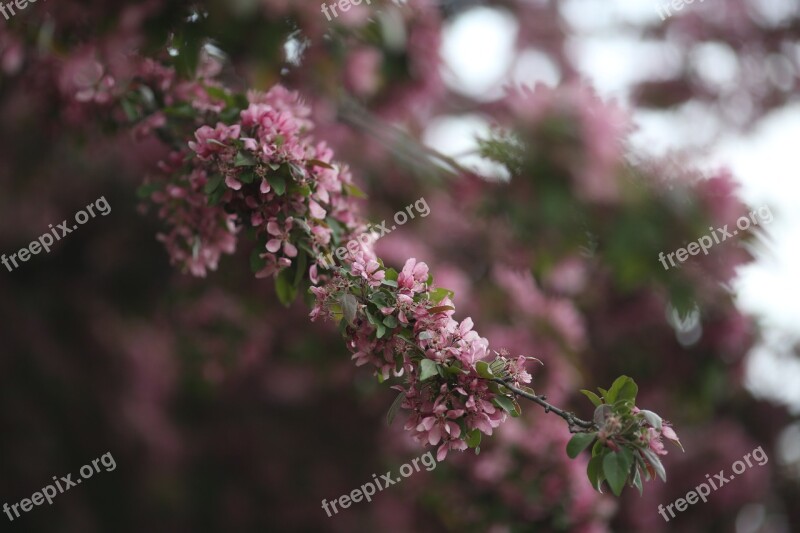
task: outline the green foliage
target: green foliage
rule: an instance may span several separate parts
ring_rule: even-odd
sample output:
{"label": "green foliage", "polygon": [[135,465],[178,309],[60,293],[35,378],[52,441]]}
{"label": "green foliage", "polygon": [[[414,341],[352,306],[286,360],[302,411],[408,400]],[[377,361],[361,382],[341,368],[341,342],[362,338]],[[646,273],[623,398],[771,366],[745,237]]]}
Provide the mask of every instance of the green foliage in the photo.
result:
{"label": "green foliage", "polygon": [[605,399],[607,403],[614,403],[620,400],[629,400],[635,403],[635,399],[638,392],[638,387],[632,379],[626,376],[621,376],[615,380],[608,392]]}
{"label": "green foliage", "polygon": [[480,445],[482,433],[477,429],[471,429],[467,434],[465,441],[470,448],[476,448]]}
{"label": "green foliage", "polygon": [[266,178],[270,186],[277,196],[282,196],[285,194],[287,185],[286,179],[283,175],[277,174],[269,174]]}
{"label": "green foliage", "polygon": [[613,492],[616,496],[620,495],[625,483],[628,478],[633,461],[633,454],[628,448],[622,448],[617,452],[613,452],[606,454],[603,460],[603,473]]}
{"label": "green foliage", "polygon": [[584,389],[583,388],[580,392],[589,398],[593,405],[597,407],[598,406],[602,404],[602,399],[594,393],[588,390]]}
{"label": "green foliage", "polygon": [[435,376],[439,373],[438,369],[438,365],[433,361],[429,359],[422,359],[420,362],[420,381],[424,381],[430,378]]}
{"label": "green foliage", "polygon": [[643,492],[643,480],[650,480],[652,472],[664,481],[666,477],[665,470],[658,456],[650,449],[648,427],[661,431],[663,424],[661,417],[652,411],[642,410],[634,411],[638,387],[633,379],[627,376],[621,376],[616,379],[608,390],[598,387],[599,395],[587,390],[580,390],[595,406],[594,421],[597,431],[589,433],[579,433],[573,436],[567,446],[567,453],[573,459],[594,442],[589,463],[587,467],[587,477],[594,488],[602,493],[603,482],[607,483],[613,494],[619,496],[626,483]]}
{"label": "green foliage", "polygon": [[519,417],[521,413],[520,407],[515,401],[508,397],[503,395],[499,395],[494,397],[492,401],[494,405],[500,407],[509,414],[513,417]]}
{"label": "green foliage", "polygon": [[596,437],[596,431],[591,433],[577,433],[571,438],[566,447],[566,450],[569,457],[574,459],[584,450],[590,446]]}
{"label": "green foliage", "polygon": [[293,302],[296,296],[297,292],[292,281],[292,275],[290,269],[284,269],[275,277],[275,290],[280,302],[287,307]]}

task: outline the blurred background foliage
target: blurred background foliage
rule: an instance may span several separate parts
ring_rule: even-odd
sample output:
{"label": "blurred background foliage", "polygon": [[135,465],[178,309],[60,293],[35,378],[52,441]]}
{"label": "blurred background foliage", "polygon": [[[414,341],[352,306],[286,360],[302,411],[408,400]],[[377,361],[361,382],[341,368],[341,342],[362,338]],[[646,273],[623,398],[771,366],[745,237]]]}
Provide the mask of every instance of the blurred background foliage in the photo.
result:
{"label": "blurred background foliage", "polygon": [[[576,2],[413,2],[402,6],[376,1],[329,23],[314,3],[275,0],[110,2],[65,0],[31,5],[0,28],[0,213],[0,251],[11,253],[103,194],[113,208],[109,216],[92,220],[54,248],[0,277],[0,422],[0,499],[11,504],[109,450],[119,467],[4,526],[4,530],[76,532],[111,531],[689,531],[784,532],[800,530],[798,495],[797,440],[779,449],[778,438],[793,420],[785,407],[754,398],[744,386],[747,356],[760,334],[756,322],[736,309],[730,289],[737,268],[751,261],[757,232],[717,246],[678,269],[665,270],[656,259],[747,213],[728,174],[693,172],[685,159],[638,157],[614,139],[628,128],[612,126],[619,111],[589,93],[569,89],[581,74],[570,49],[577,28],[569,21]],[[72,103],[65,72],[84,55],[97,59],[116,80],[124,80],[134,53],[169,58],[180,72],[192,73],[206,53],[223,59],[222,80],[239,89],[269,87],[278,82],[301,91],[313,108],[317,137],[331,143],[370,197],[363,208],[375,222],[425,196],[432,215],[410,222],[378,243],[379,256],[396,267],[410,256],[430,263],[440,285],[455,290],[461,318],[470,315],[493,345],[542,359],[533,384],[553,402],[588,417],[589,405],[578,393],[627,374],[640,384],[640,404],[671,418],[687,450],[665,457],[669,482],[646,484],[644,497],[628,490],[619,500],[593,492],[585,477],[586,458],[570,461],[563,450],[570,435],[560,420],[529,405],[521,419],[509,420],[476,456],[452,453],[434,472],[423,472],[329,519],[320,505],[423,452],[402,432],[402,422],[387,428],[382,420],[394,394],[352,365],[333,324],[310,323],[301,301],[287,311],[279,305],[270,284],[252,278],[246,245],[207,279],[194,279],[173,270],[154,236],[160,229],[135,192],[165,151],[157,141],[138,140]],[[734,91],[705,81],[688,67],[631,85],[630,107],[679,109],[702,104],[730,128],[748,129],[756,119],[792,100],[798,77],[798,13],[772,24],[750,3],[718,0],[715,12],[693,12],[658,24],[630,23],[647,41],[660,40],[689,65],[694,50],[712,43],[732,49],[744,65],[766,61],[765,83],[746,82],[755,74],[743,69]],[[514,48],[521,56],[533,49],[548,60],[540,73],[557,72],[564,100],[535,94],[530,101],[454,90],[451,72],[437,58],[444,32],[461,18],[488,9],[517,21]],[[771,460],[666,524],[656,507],[671,502],[757,446],[763,446]],[[432,126],[446,119],[470,116],[489,122],[470,158],[456,160],[431,153],[422,143]],[[585,169],[605,165],[599,193]],[[547,118],[519,111],[532,107],[547,109]]]}

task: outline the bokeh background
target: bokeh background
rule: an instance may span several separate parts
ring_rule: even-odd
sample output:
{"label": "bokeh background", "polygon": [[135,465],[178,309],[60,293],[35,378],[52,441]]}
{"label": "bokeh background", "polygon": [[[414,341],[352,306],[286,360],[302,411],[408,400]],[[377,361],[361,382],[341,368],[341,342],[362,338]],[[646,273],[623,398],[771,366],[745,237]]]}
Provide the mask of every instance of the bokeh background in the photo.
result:
{"label": "bokeh background", "polygon": [[[53,248],[0,277],[0,502],[14,503],[109,451],[118,465],[10,523],[0,514],[0,530],[45,532],[468,531],[484,532],[717,531],[743,533],[800,531],[800,367],[798,331],[798,159],[800,55],[800,7],[792,0],[708,0],[694,3],[662,22],[655,2],[622,0],[372,3],[328,23],[316,1],[251,0],[110,2],[66,0],[34,4],[0,24],[0,253],[12,253],[102,195],[110,202],[112,214],[91,220]],[[676,427],[687,451],[672,450],[665,460],[669,481],[647,483],[643,497],[631,489],[618,499],[593,492],[585,476],[586,459],[569,460],[563,450],[569,435],[561,420],[528,405],[522,418],[505,423],[479,454],[452,454],[432,472],[421,472],[329,519],[320,501],[334,499],[425,451],[402,431],[402,421],[387,428],[383,418],[395,395],[353,364],[333,324],[311,323],[304,303],[281,307],[269,282],[252,278],[246,244],[204,280],[174,270],[155,236],[163,228],[136,192],[165,150],[158,142],[111,126],[72,99],[74,75],[88,58],[104,63],[108,75],[122,81],[131,53],[182,56],[191,42],[222,59],[227,84],[265,89],[278,82],[301,91],[313,108],[318,137],[331,142],[369,196],[363,211],[378,222],[424,196],[432,210],[379,242],[380,256],[397,267],[410,256],[430,263],[440,285],[454,289],[460,316],[471,316],[492,345],[541,358],[533,384],[551,400],[588,417],[591,407],[576,391],[606,385],[623,373],[640,383],[640,404],[666,416]],[[749,211],[745,205],[770,207],[775,220],[681,268],[663,271],[656,254],[674,250]],[[760,445],[770,459],[666,524],[656,511]],[[555,104],[542,98],[555,122],[544,124],[534,113],[517,122],[503,86],[538,83],[564,88],[582,81],[617,108],[574,90]],[[514,123],[532,144],[514,173],[481,155],[474,136],[489,137],[496,123]],[[572,161],[613,166],[599,190],[572,174]],[[433,147],[483,176],[482,180],[425,150]],[[623,146],[613,140],[625,120],[632,126]]]}

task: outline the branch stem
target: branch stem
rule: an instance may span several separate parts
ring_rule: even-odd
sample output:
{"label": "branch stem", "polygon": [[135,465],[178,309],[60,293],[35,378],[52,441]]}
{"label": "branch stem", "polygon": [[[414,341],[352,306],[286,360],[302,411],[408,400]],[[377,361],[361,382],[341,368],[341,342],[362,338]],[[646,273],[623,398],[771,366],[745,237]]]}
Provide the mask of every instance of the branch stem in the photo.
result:
{"label": "branch stem", "polygon": [[551,404],[546,401],[546,396],[532,394],[520,389],[509,383],[501,378],[494,378],[493,381],[503,385],[517,395],[532,401],[545,408],[545,412],[552,412],[564,419],[568,423],[570,431],[573,433],[594,431],[598,428],[594,422],[583,420],[574,415],[573,413],[565,411]]}

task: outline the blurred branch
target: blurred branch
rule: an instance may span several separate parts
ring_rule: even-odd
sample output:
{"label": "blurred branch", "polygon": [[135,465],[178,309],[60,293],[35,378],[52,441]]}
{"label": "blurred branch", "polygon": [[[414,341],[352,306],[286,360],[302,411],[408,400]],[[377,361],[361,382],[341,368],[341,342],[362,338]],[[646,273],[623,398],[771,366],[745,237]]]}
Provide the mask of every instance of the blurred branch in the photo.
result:
{"label": "blurred branch", "polygon": [[[343,122],[369,134],[381,142],[400,160],[419,173],[433,173],[437,178],[448,177],[455,177],[460,174],[474,174],[475,172],[464,167],[453,158],[437,151],[416,140],[401,129],[375,116],[352,99],[348,99],[341,102],[339,109],[339,117]],[[446,176],[441,176],[443,170]],[[421,160],[420,154],[425,155]]]}

